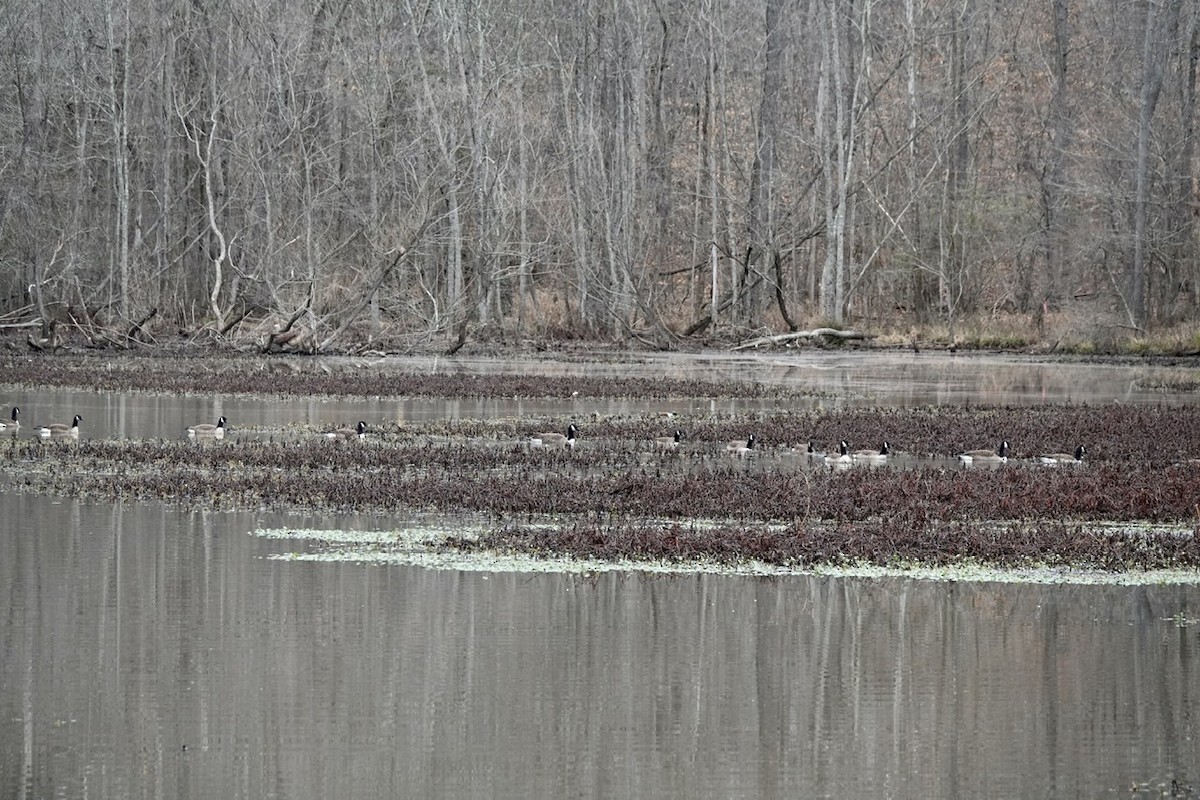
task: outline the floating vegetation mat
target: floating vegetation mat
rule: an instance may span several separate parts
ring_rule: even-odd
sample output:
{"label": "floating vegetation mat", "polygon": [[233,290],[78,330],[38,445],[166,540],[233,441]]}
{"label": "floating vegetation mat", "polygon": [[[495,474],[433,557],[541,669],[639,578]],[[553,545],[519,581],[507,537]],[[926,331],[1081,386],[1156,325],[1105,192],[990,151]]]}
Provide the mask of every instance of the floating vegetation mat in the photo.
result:
{"label": "floating vegetation mat", "polygon": [[[482,572],[565,573],[587,576],[610,572],[626,572],[669,575],[697,573],[765,577],[808,575],[878,578],[907,578],[920,580],[1095,585],[1179,584],[1200,582],[1200,575],[1193,569],[1150,569],[1119,571],[1031,563],[1025,567],[992,565],[968,559],[941,564],[897,563],[886,565],[867,562],[781,564],[753,559],[669,558],[584,557],[528,552],[518,549],[491,549],[487,528],[423,528],[383,531],[320,530],[283,528],[253,530],[251,535],[303,545],[303,549],[283,550],[268,557],[276,561],[343,562],[416,566],[429,569]],[[1188,535],[1186,529],[1159,529],[1157,533],[1173,536]]]}
{"label": "floating vegetation mat", "polygon": [[[366,441],[331,442],[314,431],[290,431],[286,442],[239,437],[236,427],[223,442],[88,440],[65,443],[11,438],[0,447],[0,471],[13,489],[98,498],[161,499],[220,507],[356,512],[395,518],[415,513],[485,521],[474,527],[417,540],[394,536],[348,544],[358,560],[421,559],[444,564],[610,564],[619,568],[740,571],[887,570],[979,570],[1169,574],[1200,573],[1200,461],[1200,414],[1190,408],[1063,407],[778,413],[736,418],[635,416],[579,421],[580,437],[574,450],[532,446],[531,433],[562,428],[566,420],[443,421],[371,430]],[[845,437],[862,447],[885,439],[915,467],[876,466],[833,471],[795,446],[812,438],[824,447]],[[1011,441],[1013,457],[998,469],[960,469],[952,453],[1001,440]],[[1088,445],[1083,464],[1052,468],[1041,465],[1038,452],[1071,450],[1077,444]],[[685,433],[678,446],[658,450],[650,438],[678,427]],[[753,433],[759,443],[754,451],[731,454],[724,442]],[[327,533],[321,547],[295,557],[338,557],[340,544]]]}
{"label": "floating vegetation mat", "polygon": [[104,391],[141,391],[162,394],[210,394],[262,396],[525,398],[630,398],[659,399],[698,398],[785,399],[818,394],[802,388],[747,381],[589,375],[498,374],[432,370],[390,365],[386,361],[240,358],[217,359],[143,358],[126,356],[107,359],[95,356],[16,357],[0,355],[0,374],[5,385],[35,387],[66,387]]}
{"label": "floating vegetation mat", "polygon": [[1182,393],[1195,393],[1200,392],[1200,378],[1196,379],[1164,380],[1141,380],[1134,382],[1137,387],[1145,390]]}

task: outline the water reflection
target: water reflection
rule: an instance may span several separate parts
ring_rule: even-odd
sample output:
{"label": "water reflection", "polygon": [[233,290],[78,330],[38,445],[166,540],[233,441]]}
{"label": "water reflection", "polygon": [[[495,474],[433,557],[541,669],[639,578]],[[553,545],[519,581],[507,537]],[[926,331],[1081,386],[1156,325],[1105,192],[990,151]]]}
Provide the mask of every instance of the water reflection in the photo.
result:
{"label": "water reflection", "polygon": [[836,408],[850,405],[917,406],[955,404],[1023,405],[1043,403],[1192,402],[1195,396],[1173,394],[1154,387],[1169,383],[1194,383],[1200,376],[1196,368],[1093,361],[1069,361],[1023,356],[895,352],[816,352],[675,354],[671,353],[627,354],[610,361],[534,361],[485,358],[387,358],[384,362],[419,369],[488,374],[609,375],[752,382],[798,386],[824,395],[812,401],[813,408]]}
{"label": "water reflection", "polygon": [[247,535],[255,527],[386,527],[382,520],[177,511],[154,504],[97,506],[21,495],[0,496],[0,588],[7,603],[0,627],[0,770],[5,795],[87,797],[605,796],[1097,796],[1152,779],[1193,781],[1199,675],[1192,663],[1199,649],[1200,587],[1063,587],[808,578],[765,580],[712,576],[661,578],[436,572],[406,567],[271,561],[261,557],[281,545]]}

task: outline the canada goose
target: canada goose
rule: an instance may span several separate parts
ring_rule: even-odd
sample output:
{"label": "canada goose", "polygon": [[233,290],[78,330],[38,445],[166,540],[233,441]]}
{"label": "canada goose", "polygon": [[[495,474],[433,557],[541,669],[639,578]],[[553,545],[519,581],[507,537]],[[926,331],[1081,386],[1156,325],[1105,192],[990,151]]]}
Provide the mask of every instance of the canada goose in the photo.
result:
{"label": "canada goose", "polygon": [[364,440],[367,426],[364,421],[359,421],[355,428],[340,428],[323,434],[326,438],[338,440]]}
{"label": "canada goose", "polygon": [[803,453],[808,460],[822,461],[826,458],[826,453],[816,450],[814,443],[810,440],[807,444],[806,448],[801,449],[798,444],[794,450],[801,453]]}
{"label": "canada goose", "polygon": [[852,462],[852,457],[849,452],[849,446],[847,441],[843,440],[839,444],[839,451],[838,455],[829,454],[825,458],[825,465],[835,468],[849,466]]}
{"label": "canada goose", "polygon": [[727,443],[726,448],[727,452],[737,457],[744,457],[753,451],[756,443],[756,439],[755,434],[751,433],[746,440],[734,440]]}
{"label": "canada goose", "polygon": [[568,426],[566,434],[554,432],[537,433],[532,436],[530,442],[532,447],[557,448],[574,448],[578,431],[576,424],[572,423]]}
{"label": "canada goose", "polygon": [[42,427],[37,429],[37,434],[42,438],[46,439],[55,438],[55,439],[69,437],[74,438],[78,438],[79,434],[79,424],[83,419],[81,415],[76,414],[73,419],[72,423],[68,425],[61,423],[57,423]]}
{"label": "canada goose", "polygon": [[18,419],[19,411],[19,407],[13,407],[11,414],[11,422],[0,422],[0,431],[6,431],[11,433],[14,435],[18,433],[20,428],[20,424]]}
{"label": "canada goose", "polygon": [[673,435],[655,437],[652,441],[653,448],[659,450],[670,450],[678,448],[683,436],[681,429],[676,429]]}
{"label": "canada goose", "polygon": [[880,449],[876,450],[870,449],[862,449],[854,451],[851,455],[854,461],[863,462],[885,462],[889,454],[890,444],[884,440]]}
{"label": "canada goose", "polygon": [[958,455],[959,461],[966,465],[987,463],[988,464],[1006,463],[1008,456],[1009,444],[1006,440],[1002,442],[997,450],[974,450],[965,452]]}
{"label": "canada goose", "polygon": [[813,462],[823,463],[826,456],[823,452],[817,449],[810,439],[807,445],[797,445],[791,448],[793,453],[798,453]]}
{"label": "canada goose", "polygon": [[1070,465],[1082,463],[1086,451],[1084,445],[1080,445],[1076,447],[1073,455],[1064,453],[1053,453],[1040,456],[1040,463],[1047,465]]}
{"label": "canada goose", "polygon": [[203,423],[192,426],[187,429],[188,436],[192,438],[219,439],[224,439],[225,431],[226,418],[222,415],[218,420],[216,424]]}

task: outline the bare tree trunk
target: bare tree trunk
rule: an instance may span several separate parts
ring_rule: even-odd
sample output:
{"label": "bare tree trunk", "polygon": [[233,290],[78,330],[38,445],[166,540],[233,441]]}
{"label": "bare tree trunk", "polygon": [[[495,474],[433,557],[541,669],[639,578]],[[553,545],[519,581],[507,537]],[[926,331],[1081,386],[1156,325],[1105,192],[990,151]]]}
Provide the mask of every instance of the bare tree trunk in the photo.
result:
{"label": "bare tree trunk", "polygon": [[[410,45],[416,61],[425,118],[436,146],[437,164],[445,212],[446,228],[443,252],[445,262],[444,281],[444,293],[440,298],[426,287],[431,307],[427,327],[433,331],[443,326],[442,310],[451,315],[451,328],[461,299],[463,276],[462,258],[463,240],[459,194],[459,179],[456,161],[458,143],[455,127],[442,118],[443,107],[435,99],[431,78],[432,69],[422,55],[425,49],[417,27],[426,15],[409,1],[406,5],[410,27]],[[448,57],[443,54],[443,70],[449,70]]]}
{"label": "bare tree trunk", "polygon": [[1070,37],[1069,0],[1053,0],[1053,34],[1054,48],[1051,54],[1051,76],[1053,87],[1049,112],[1050,139],[1047,170],[1042,184],[1045,219],[1045,241],[1046,272],[1044,296],[1047,306],[1056,307],[1061,303],[1063,277],[1066,258],[1066,175],[1067,155],[1072,143],[1073,133],[1067,83],[1068,57],[1070,50]]}
{"label": "bare tree trunk", "polygon": [[1189,300],[1187,287],[1195,269],[1195,233],[1193,187],[1195,183],[1195,130],[1197,61],[1200,57],[1200,10],[1195,3],[1187,3],[1180,13],[1178,38],[1170,48],[1171,62],[1178,65],[1174,71],[1177,84],[1180,123],[1177,144],[1169,149],[1174,153],[1165,165],[1165,211],[1164,215],[1166,243],[1160,290],[1152,301],[1160,310],[1159,319],[1169,324],[1176,322],[1181,318],[1181,301]]}
{"label": "bare tree trunk", "polygon": [[[529,172],[531,168],[525,109],[526,84],[523,74],[518,83],[518,97],[515,111],[518,141],[517,185],[516,196],[518,223],[517,229],[518,287],[517,307],[519,324],[523,327],[528,324],[530,315],[540,323],[542,319],[533,284],[529,216],[530,195],[529,188]],[[519,36],[523,42],[523,24]]]}
{"label": "bare tree trunk", "polygon": [[573,147],[573,157],[568,159],[567,180],[567,197],[571,250],[574,261],[574,290],[579,321],[585,328],[592,329],[594,325],[592,310],[592,257],[587,229],[589,212],[584,189],[586,168],[592,157],[591,116],[585,112],[585,105],[589,100],[587,88],[591,81],[580,76],[579,71],[585,67],[577,63],[573,65],[565,64],[560,65],[562,83],[561,90],[562,106],[561,110],[565,140]]}
{"label": "bare tree trunk", "polygon": [[490,139],[486,134],[484,122],[483,94],[485,44],[483,38],[483,26],[480,18],[481,8],[470,0],[455,4],[451,38],[466,116],[466,132],[469,139],[471,183],[474,227],[469,268],[473,297],[464,298],[464,302],[473,303],[473,314],[481,324],[489,324],[498,289],[494,265],[495,238],[493,227],[493,204],[489,192],[494,183],[487,145]]}
{"label": "bare tree trunk", "polygon": [[925,219],[927,203],[921,201],[922,168],[919,161],[919,107],[920,51],[918,47],[918,23],[914,0],[905,0],[906,79],[905,96],[906,110],[907,192],[913,203],[911,223],[908,227],[908,237],[912,252],[911,288],[910,301],[918,319],[926,321],[934,317],[936,312],[936,294],[932,272],[926,265],[926,230]]}
{"label": "bare tree trunk", "polygon": [[951,36],[951,54],[950,75],[953,132],[948,161],[946,208],[943,215],[942,240],[943,278],[939,298],[950,320],[952,330],[959,311],[960,301],[966,293],[967,265],[966,243],[962,226],[965,215],[965,195],[970,169],[970,138],[972,105],[970,99],[968,72],[969,42],[972,32],[974,0],[963,0]]}
{"label": "bare tree trunk", "polygon": [[1142,61],[1142,86],[1140,95],[1135,162],[1135,186],[1133,232],[1133,256],[1130,268],[1127,306],[1130,325],[1143,329],[1147,321],[1146,294],[1146,278],[1148,253],[1147,222],[1149,203],[1149,184],[1148,165],[1153,116],[1162,82],[1162,69],[1155,49],[1159,43],[1155,34],[1158,0],[1147,0],[1144,21]]}
{"label": "bare tree trunk", "polygon": [[1180,251],[1179,260],[1181,264],[1180,274],[1185,281],[1189,278],[1193,293],[1193,306],[1200,306],[1200,261],[1196,257],[1196,225],[1192,210],[1192,188],[1197,182],[1196,166],[1194,161],[1195,145],[1195,122],[1197,91],[1197,70],[1200,63],[1200,10],[1193,3],[1188,9],[1188,22],[1187,35],[1183,38],[1187,46],[1187,55],[1181,115],[1184,120],[1184,143],[1178,162],[1177,182],[1178,188],[1176,201],[1179,224]]}
{"label": "bare tree trunk", "polygon": [[223,329],[225,317],[220,303],[221,291],[224,284],[224,268],[228,253],[227,242],[217,216],[216,194],[214,190],[215,172],[213,165],[218,113],[214,88],[213,107],[208,124],[208,129],[202,149],[199,131],[194,141],[195,155],[203,170],[203,187],[205,195],[205,209],[208,228],[216,242],[216,253],[209,253],[212,266],[211,286],[208,298],[209,307],[218,329]]}
{"label": "bare tree trunk", "polygon": [[715,331],[719,324],[720,288],[719,282],[720,264],[718,241],[720,225],[720,209],[717,146],[718,97],[717,90],[718,55],[712,22],[708,28],[705,85],[705,111],[703,131],[704,169],[707,175],[707,191],[709,203],[708,235],[709,269],[710,274],[709,299],[710,322]]}
{"label": "bare tree trunk", "polygon": [[823,121],[824,139],[818,139],[824,152],[832,154],[825,159],[825,201],[826,251],[821,280],[821,303],[822,315],[836,324],[842,323],[844,316],[845,222],[846,206],[845,201],[852,151],[847,142],[848,127],[845,78],[842,53],[842,29],[837,2],[831,2],[825,9],[824,20],[827,25],[821,81],[823,102],[818,101],[819,114],[832,115],[832,128],[827,119]]}
{"label": "bare tree trunk", "polygon": [[[780,98],[784,67],[784,58],[788,32],[784,16],[785,0],[765,0],[765,52],[759,108],[755,157],[752,169],[749,208],[750,227],[747,242],[755,252],[747,257],[752,273],[754,261],[760,264],[759,273],[771,276],[775,256],[776,236],[774,216],[777,150],[777,142],[780,126]],[[752,326],[756,324],[761,304],[756,291],[749,288],[744,299],[747,322]]]}
{"label": "bare tree trunk", "polygon": [[1144,22],[1142,64],[1142,80],[1140,92],[1134,179],[1135,183],[1133,237],[1134,252],[1130,267],[1127,296],[1130,324],[1139,329],[1145,328],[1151,316],[1147,301],[1150,291],[1149,285],[1150,235],[1148,224],[1151,191],[1149,169],[1151,141],[1154,137],[1153,120],[1163,82],[1165,52],[1171,47],[1177,28],[1182,0],[1165,0],[1167,16],[1164,20],[1159,19],[1160,0],[1147,0]]}
{"label": "bare tree trunk", "polygon": [[112,140],[113,199],[114,203],[113,237],[116,248],[113,256],[117,273],[111,277],[110,291],[115,288],[117,295],[115,305],[116,315],[123,320],[129,319],[130,255],[130,171],[128,134],[129,124],[129,72],[130,68],[129,43],[129,5],[125,5],[121,28],[117,29],[111,2],[105,2],[105,23],[108,46],[111,62],[109,66],[109,109]]}

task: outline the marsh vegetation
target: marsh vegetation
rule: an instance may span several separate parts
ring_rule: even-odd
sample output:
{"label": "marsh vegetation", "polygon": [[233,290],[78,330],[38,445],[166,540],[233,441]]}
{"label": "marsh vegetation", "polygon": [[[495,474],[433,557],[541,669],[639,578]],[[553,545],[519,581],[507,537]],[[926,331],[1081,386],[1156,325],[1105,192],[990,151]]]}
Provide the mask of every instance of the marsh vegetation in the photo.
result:
{"label": "marsh vegetation", "polygon": [[[466,552],[495,551],[580,558],[764,563],[790,566],[978,563],[1004,567],[1041,566],[1118,570],[1199,568],[1197,523],[1200,518],[1200,415],[1190,408],[1050,405],[1027,408],[1000,407],[776,411],[751,414],[639,414],[369,422],[364,440],[332,441],[317,427],[300,425],[240,427],[231,419],[225,440],[201,443],[180,439],[88,439],[64,444],[10,436],[1,466],[11,485],[27,490],[97,498],[161,499],[217,507],[355,511],[387,516],[409,511],[482,515],[489,521],[482,533],[443,536],[439,547]],[[394,374],[372,378],[371,391],[495,395],[596,392],[651,397],[760,393],[787,398],[788,388],[663,379],[587,380],[494,375]],[[343,375],[284,373],[270,385],[240,371],[178,371],[159,374],[159,385],[200,392],[236,378],[250,391],[363,391]],[[834,471],[807,453],[807,443],[832,451],[842,439],[862,448],[891,442],[890,458]],[[1009,461],[992,469],[962,469],[954,454],[995,443],[1002,438],[1012,443]],[[574,449],[536,447],[530,437],[576,423],[580,434]],[[1087,445],[1086,461],[1070,467],[1046,467],[1039,454],[1073,449]],[[98,380],[137,384],[141,368],[104,372]],[[731,458],[726,441],[756,436],[755,451]],[[48,381],[84,380],[77,371],[50,374],[56,363],[33,376]],[[661,449],[655,439],[681,430],[679,446]]]}

